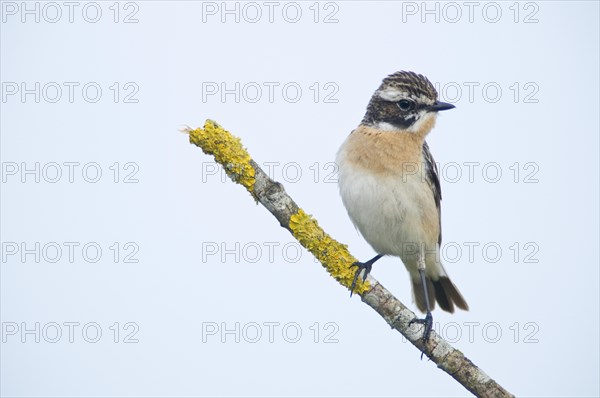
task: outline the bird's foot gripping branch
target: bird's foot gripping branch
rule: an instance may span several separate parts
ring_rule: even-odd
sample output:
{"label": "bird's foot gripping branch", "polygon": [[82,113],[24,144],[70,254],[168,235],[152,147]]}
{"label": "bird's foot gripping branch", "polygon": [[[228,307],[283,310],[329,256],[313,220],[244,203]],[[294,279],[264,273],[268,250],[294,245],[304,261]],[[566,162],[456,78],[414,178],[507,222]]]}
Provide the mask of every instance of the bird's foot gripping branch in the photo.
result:
{"label": "bird's foot gripping branch", "polygon": [[[282,227],[290,231],[295,238],[321,262],[326,269],[340,284],[350,289],[355,274],[351,266],[358,261],[349,252],[346,246],[333,239],[321,228],[313,217],[305,213],[285,191],[281,184],[272,180],[253,160],[238,138],[234,136],[213,121],[207,120],[203,128],[194,129],[187,127],[182,130],[189,135],[190,142],[199,147],[207,154],[214,156],[216,162],[223,166],[228,176],[234,181],[244,186],[252,196],[273,214]],[[364,283],[359,277],[354,291],[360,295],[363,301],[383,317],[385,321],[402,334],[442,369],[475,395],[483,397],[509,397],[513,396],[476,366],[458,350],[454,348],[433,331],[429,340],[425,342],[421,339],[424,326],[411,322],[416,316],[377,281],[370,274]]]}

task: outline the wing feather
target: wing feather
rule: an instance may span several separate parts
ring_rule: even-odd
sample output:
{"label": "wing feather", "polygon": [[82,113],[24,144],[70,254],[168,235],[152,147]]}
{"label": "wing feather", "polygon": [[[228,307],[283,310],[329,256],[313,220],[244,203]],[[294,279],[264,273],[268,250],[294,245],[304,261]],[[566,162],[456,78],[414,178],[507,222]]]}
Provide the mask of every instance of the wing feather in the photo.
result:
{"label": "wing feather", "polygon": [[438,211],[439,225],[439,232],[438,243],[440,246],[442,241],[441,224],[441,201],[442,197],[441,192],[441,187],[438,175],[438,172],[436,164],[430,151],[426,140],[423,145],[423,157],[425,162],[426,172],[426,178],[432,192],[436,206]]}

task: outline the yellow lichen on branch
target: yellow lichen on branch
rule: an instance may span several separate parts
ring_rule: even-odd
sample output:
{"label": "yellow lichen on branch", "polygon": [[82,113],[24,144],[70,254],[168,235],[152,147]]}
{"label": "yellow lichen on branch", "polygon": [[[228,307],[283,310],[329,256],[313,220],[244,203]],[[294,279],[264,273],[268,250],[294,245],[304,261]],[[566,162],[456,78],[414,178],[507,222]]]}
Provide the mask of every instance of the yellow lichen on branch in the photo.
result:
{"label": "yellow lichen on branch", "polygon": [[[320,227],[315,219],[300,209],[297,213],[291,216],[289,225],[294,237],[318,259],[332,276],[343,285],[350,288],[356,271],[356,268],[350,266],[358,260],[351,255],[346,246],[338,242],[332,238]],[[356,284],[355,292],[361,295],[370,288],[368,282],[363,283],[361,277]]]}
{"label": "yellow lichen on branch", "polygon": [[[226,172],[232,180],[242,185],[257,199],[255,192],[256,172],[251,161],[252,159],[242,144],[240,139],[234,136],[215,122],[207,119],[203,128],[194,129],[190,128],[183,129],[189,136],[190,143],[200,147],[205,154],[213,155],[216,161],[223,166]],[[357,261],[350,253],[346,246],[333,239],[320,227],[315,219],[300,209],[289,217],[289,228],[295,238],[317,258],[334,278],[343,285],[350,289],[356,270],[351,265]],[[369,288],[368,282],[364,282],[359,278],[354,291],[359,294],[366,292]]]}
{"label": "yellow lichen on branch", "polygon": [[234,181],[243,185],[254,197],[255,171],[250,163],[251,157],[241,143],[240,139],[234,136],[215,122],[211,120],[207,120],[203,129],[199,128],[186,130],[189,135],[190,143],[194,144],[202,149],[204,153],[214,156],[216,161],[223,166],[228,176]]}

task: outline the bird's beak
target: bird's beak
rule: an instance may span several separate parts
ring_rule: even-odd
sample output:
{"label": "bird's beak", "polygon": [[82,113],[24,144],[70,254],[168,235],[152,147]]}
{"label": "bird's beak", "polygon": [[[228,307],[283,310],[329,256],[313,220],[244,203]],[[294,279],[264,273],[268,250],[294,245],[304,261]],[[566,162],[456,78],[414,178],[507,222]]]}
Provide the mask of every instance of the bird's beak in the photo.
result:
{"label": "bird's beak", "polygon": [[455,108],[455,105],[449,103],[437,101],[434,104],[426,108],[429,111],[435,112],[447,110]]}

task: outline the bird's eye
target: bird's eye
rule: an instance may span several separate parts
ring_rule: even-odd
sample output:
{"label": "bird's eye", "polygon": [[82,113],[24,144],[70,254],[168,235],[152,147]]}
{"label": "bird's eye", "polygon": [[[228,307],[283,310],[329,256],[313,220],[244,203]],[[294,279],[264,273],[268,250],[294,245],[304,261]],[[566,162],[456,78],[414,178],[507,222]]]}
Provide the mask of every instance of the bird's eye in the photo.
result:
{"label": "bird's eye", "polygon": [[397,103],[399,108],[403,111],[407,111],[413,108],[414,104],[412,101],[404,99],[402,99]]}

